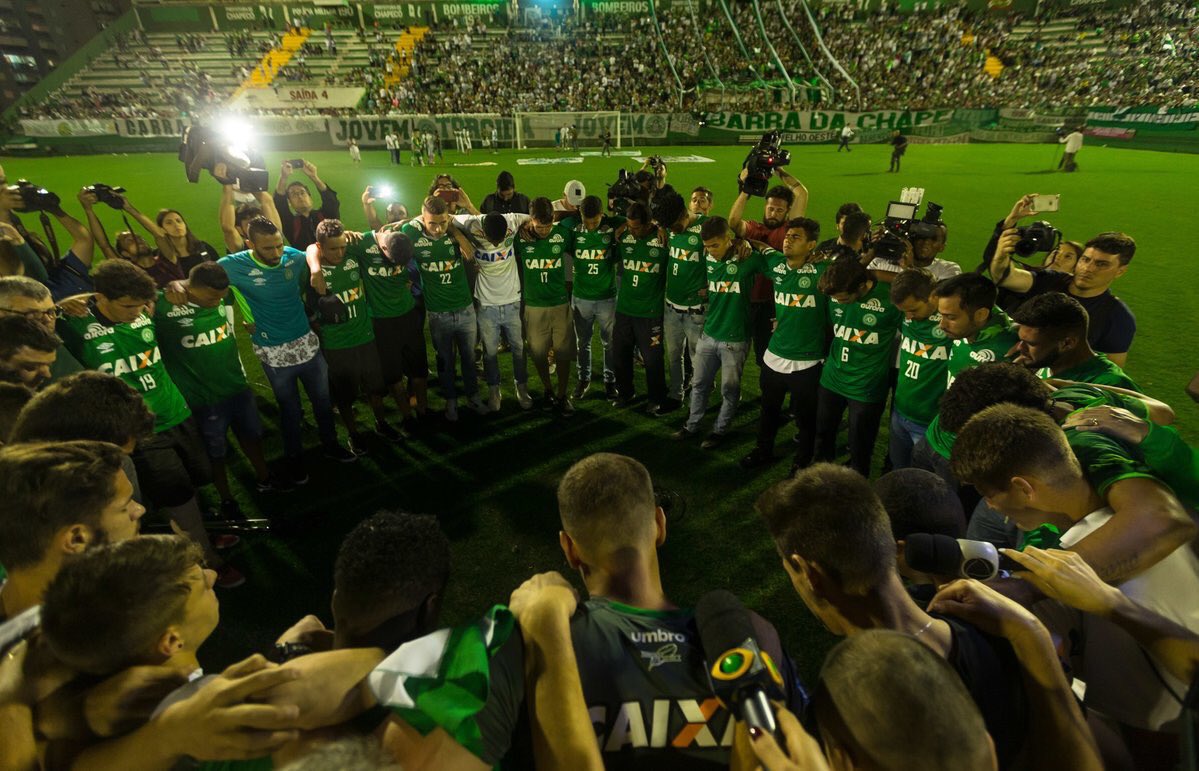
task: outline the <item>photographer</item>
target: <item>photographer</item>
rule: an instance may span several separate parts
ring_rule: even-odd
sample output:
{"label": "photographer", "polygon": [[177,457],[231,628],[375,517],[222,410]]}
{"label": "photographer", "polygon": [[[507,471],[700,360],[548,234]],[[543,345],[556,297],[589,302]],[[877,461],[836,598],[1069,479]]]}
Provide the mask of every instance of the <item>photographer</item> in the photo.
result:
{"label": "photographer", "polygon": [[[271,195],[264,190],[251,194],[256,203],[249,202],[238,205],[238,196],[246,197],[248,194],[240,193],[234,184],[223,184],[218,214],[227,254],[231,254],[249,248],[247,227],[250,221],[259,216],[267,217],[282,231],[282,222],[274,201]],[[225,165],[219,164],[215,167],[214,176],[223,180],[225,172]]]}
{"label": "photographer", "polygon": [[[325,218],[340,219],[340,204],[336,192],[319,178],[316,166],[308,161],[287,161],[282,164],[280,177],[274,195],[274,204],[283,221],[282,231],[292,247],[302,250],[315,242],[315,226]],[[293,171],[302,171],[316,186],[321,198],[321,206],[314,209],[310,191],[304,183],[297,181],[288,181]]]}
{"label": "photographer", "polygon": [[[159,288],[165,287],[169,282],[184,279],[184,273],[176,258],[174,248],[165,231],[153,220],[141,212],[122,194],[108,191],[85,188],[80,194],[79,200],[83,206],[96,242],[106,260],[122,259],[132,263],[152,277]],[[119,231],[111,245],[103,226],[94,210],[95,205],[101,201],[101,196],[105,197],[104,203],[130,216],[147,230],[155,240],[157,249],[151,248],[144,238],[130,230]]]}
{"label": "photographer", "polygon": [[1064,152],[1057,168],[1069,172],[1077,171],[1077,165],[1074,159],[1083,146],[1084,138],[1082,127],[1076,127],[1068,135],[1061,136],[1065,129],[1059,130],[1059,143],[1064,145]]}
{"label": "photographer", "polygon": [[[761,222],[743,220],[744,209],[750,197],[743,187],[749,173],[748,167],[743,169],[738,177],[739,193],[730,210],[728,218],[729,226],[740,237],[765,243],[775,250],[782,250],[788,221],[805,215],[809,198],[808,188],[782,168],[776,168],[775,173],[783,184],[772,187],[765,194],[763,217]],[[774,305],[771,281],[762,274],[755,279],[750,295],[750,320],[752,340],[759,368],[762,363],[774,325]]]}
{"label": "photographer", "polygon": [[503,171],[497,176],[495,192],[488,194],[483,201],[480,211],[483,215],[494,212],[502,214],[529,214],[530,199],[524,194],[517,192],[513,175],[507,171]]}
{"label": "photographer", "polygon": [[954,262],[936,256],[945,250],[945,244],[949,237],[949,231],[944,222],[936,223],[937,234],[929,238],[910,237],[906,239],[911,246],[898,261],[876,256],[866,265],[867,269],[874,271],[875,278],[890,283],[900,271],[910,268],[918,268],[930,272],[939,281],[961,275],[963,267]]}
{"label": "photographer", "polygon": [[89,228],[63,210],[56,195],[50,194],[45,211],[54,216],[72,238],[72,243],[68,251],[60,258],[53,254],[40,239],[27,231],[13,211],[27,211],[19,185],[6,185],[4,171],[0,167],[0,222],[11,224],[18,235],[14,235],[5,227],[3,240],[20,253],[20,246],[28,246],[41,259],[31,260],[27,251],[21,261],[23,272],[47,285],[56,301],[75,294],[93,291],[90,275],[94,251],[94,240]]}
{"label": "photographer", "polygon": [[213,246],[195,236],[181,213],[174,209],[161,209],[155,217],[155,223],[163,232],[165,239],[170,245],[180,269],[186,274],[190,273],[191,269],[202,262],[215,262],[219,256]]}
{"label": "photographer", "polygon": [[428,190],[428,196],[433,196],[442,199],[447,204],[448,212],[451,216],[462,214],[479,215],[479,211],[473,204],[457,180],[447,174],[436,175],[433,183]]}
{"label": "photographer", "polygon": [[379,231],[385,224],[401,223],[410,219],[405,204],[393,201],[386,203],[386,223],[380,220],[376,207],[379,200],[377,196],[383,188],[376,190],[376,186],[367,186],[361,198],[364,213],[369,228],[373,231]]}

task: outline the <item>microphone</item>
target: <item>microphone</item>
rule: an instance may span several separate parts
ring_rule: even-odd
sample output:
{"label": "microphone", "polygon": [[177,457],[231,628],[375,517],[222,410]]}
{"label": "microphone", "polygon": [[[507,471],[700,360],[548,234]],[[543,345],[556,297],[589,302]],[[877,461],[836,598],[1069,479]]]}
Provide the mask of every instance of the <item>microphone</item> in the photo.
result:
{"label": "microphone", "polygon": [[725,590],[715,590],[701,597],[695,608],[695,616],[702,647],[709,667],[709,679],[714,693],[719,700],[738,720],[778,737],[778,725],[770,699],[782,699],[783,679],[771,657],[758,646],[749,612],[735,595]]}
{"label": "microphone", "polygon": [[904,554],[907,565],[915,571],[945,576],[955,576],[986,581],[996,577],[1003,570],[1020,569],[1018,564],[1006,558],[1001,558],[995,546],[988,542],[954,538],[940,534],[914,533],[906,536]]}

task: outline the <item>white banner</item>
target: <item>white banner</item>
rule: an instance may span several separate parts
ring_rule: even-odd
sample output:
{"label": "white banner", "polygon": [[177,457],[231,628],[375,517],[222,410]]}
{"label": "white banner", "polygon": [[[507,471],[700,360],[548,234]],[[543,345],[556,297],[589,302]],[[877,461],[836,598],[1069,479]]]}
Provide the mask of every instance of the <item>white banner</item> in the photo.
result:
{"label": "white banner", "polygon": [[26,136],[33,137],[62,137],[111,135],[116,132],[112,120],[84,119],[27,119],[20,121],[21,129]]}
{"label": "white banner", "polygon": [[246,119],[254,128],[257,133],[262,136],[286,136],[318,133],[323,134],[326,130],[326,117],[319,116],[253,116]]}
{"label": "white banner", "polygon": [[173,118],[147,117],[143,118],[119,118],[115,120],[116,130],[117,135],[132,137],[181,137],[183,130],[191,123],[188,119],[179,117]]}
{"label": "white banner", "polygon": [[365,91],[363,87],[331,87],[281,84],[276,88],[246,89],[233,104],[233,108],[242,109],[352,108],[358,105]]}

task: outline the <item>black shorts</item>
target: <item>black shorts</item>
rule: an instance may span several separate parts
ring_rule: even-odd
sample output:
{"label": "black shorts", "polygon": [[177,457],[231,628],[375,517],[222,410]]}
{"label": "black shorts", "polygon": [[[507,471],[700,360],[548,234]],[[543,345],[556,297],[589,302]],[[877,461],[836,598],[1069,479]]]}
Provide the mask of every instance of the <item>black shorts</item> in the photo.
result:
{"label": "black shorts", "polygon": [[388,387],[401,381],[403,377],[427,379],[429,375],[426,344],[421,316],[415,308],[402,316],[386,318],[376,318],[372,320],[383,380]]}
{"label": "black shorts", "polygon": [[132,457],[143,496],[149,508],[169,508],[186,504],[195,494],[195,489],[212,481],[211,465],[199,430],[193,418],[189,418],[182,423],[139,442],[132,453]]}
{"label": "black shorts", "polygon": [[385,391],[377,348],[373,342],[342,349],[322,349],[329,371],[329,377],[332,399],[337,403],[352,402],[361,391],[371,395],[382,395]]}

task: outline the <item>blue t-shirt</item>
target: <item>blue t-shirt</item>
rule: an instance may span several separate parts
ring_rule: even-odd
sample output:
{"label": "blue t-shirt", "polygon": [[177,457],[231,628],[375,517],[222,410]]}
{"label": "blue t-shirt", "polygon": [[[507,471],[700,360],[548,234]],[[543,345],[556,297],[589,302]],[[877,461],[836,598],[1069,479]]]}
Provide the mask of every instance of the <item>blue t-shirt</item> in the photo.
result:
{"label": "blue t-shirt", "polygon": [[281,261],[277,266],[269,267],[255,260],[250,249],[229,255],[217,261],[228,274],[235,298],[247,322],[255,325],[251,340],[258,346],[276,346],[299,339],[311,332],[300,290],[308,284],[309,272],[304,253],[291,247],[285,247]]}
{"label": "blue t-shirt", "polygon": [[94,286],[91,279],[88,266],[83,263],[72,251],[68,251],[58,263],[47,271],[46,285],[50,289],[53,301],[57,302],[77,294],[94,292]]}

